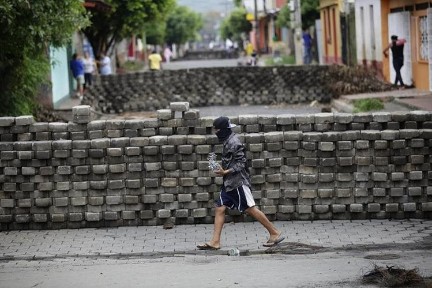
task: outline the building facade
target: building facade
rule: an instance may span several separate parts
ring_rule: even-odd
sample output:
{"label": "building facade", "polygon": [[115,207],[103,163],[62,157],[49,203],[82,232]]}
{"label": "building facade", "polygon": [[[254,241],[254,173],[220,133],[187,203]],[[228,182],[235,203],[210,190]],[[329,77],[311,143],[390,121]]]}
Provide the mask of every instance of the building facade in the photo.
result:
{"label": "building facade", "polygon": [[322,34],[322,39],[323,59],[323,63],[328,64],[342,64],[342,44],[340,24],[340,20],[342,5],[342,0],[320,0],[320,14]]}
{"label": "building facade", "polygon": [[[404,38],[408,41],[404,48],[404,65],[402,69],[402,77],[406,85],[413,85],[417,88],[423,90],[431,90],[432,87],[430,78],[431,74],[430,60],[432,57],[432,44],[430,39],[432,23],[431,12],[432,2],[420,0],[381,0],[382,18],[382,36],[383,46],[388,45],[391,35],[396,35],[400,38]],[[389,81],[393,82],[395,75],[390,56],[388,59],[384,59],[383,66],[384,77]]]}
{"label": "building facade", "polygon": [[378,75],[383,75],[383,44],[384,44],[382,35],[381,22],[381,0],[364,0],[362,1],[356,1],[355,4],[356,41],[357,45],[357,63],[364,66],[372,69],[376,71]]}

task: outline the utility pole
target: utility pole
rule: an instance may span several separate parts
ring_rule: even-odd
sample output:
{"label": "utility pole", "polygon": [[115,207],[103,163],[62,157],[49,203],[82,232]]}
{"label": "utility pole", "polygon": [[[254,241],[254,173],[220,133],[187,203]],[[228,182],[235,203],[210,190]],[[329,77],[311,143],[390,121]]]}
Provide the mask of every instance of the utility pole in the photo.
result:
{"label": "utility pole", "polygon": [[258,17],[257,0],[254,0],[254,17],[255,41],[255,45],[257,54],[260,55],[259,42],[259,34],[258,25],[259,21]]}
{"label": "utility pole", "polygon": [[301,0],[291,0],[289,1],[294,1],[294,10],[295,8],[294,15],[294,36],[295,52],[296,64],[300,65],[303,64],[303,54],[302,31],[301,9]]}

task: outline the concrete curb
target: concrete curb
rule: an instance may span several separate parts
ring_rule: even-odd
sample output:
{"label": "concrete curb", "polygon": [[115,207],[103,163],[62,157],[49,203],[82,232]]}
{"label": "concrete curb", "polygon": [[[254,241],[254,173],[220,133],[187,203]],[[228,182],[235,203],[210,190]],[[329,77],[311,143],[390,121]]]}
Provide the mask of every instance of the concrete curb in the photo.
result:
{"label": "concrete curb", "polygon": [[333,99],[330,106],[339,112],[349,113],[353,113],[354,108],[353,105],[350,104],[343,100],[337,99]]}

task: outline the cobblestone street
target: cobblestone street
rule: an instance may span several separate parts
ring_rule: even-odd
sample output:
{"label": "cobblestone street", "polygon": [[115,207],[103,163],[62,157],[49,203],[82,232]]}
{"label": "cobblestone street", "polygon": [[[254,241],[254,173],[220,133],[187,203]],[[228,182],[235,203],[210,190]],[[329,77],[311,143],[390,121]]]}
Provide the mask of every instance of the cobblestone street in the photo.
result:
{"label": "cobblestone street", "polygon": [[[432,258],[431,240],[432,232],[432,221],[410,220],[374,220],[370,221],[292,221],[274,222],[288,238],[281,245],[278,254],[267,254],[261,244],[267,239],[263,229],[258,223],[226,223],[222,240],[223,246],[220,251],[196,251],[196,245],[209,239],[212,232],[212,225],[178,225],[171,230],[163,230],[161,226],[90,229],[0,232],[0,280],[3,287],[138,287],[142,285],[146,287],[333,287],[373,287],[360,284],[360,276],[375,265],[395,265],[409,269],[418,268],[422,276],[431,276]],[[250,256],[233,257],[227,256],[228,250],[234,247],[240,248],[241,255]]]}

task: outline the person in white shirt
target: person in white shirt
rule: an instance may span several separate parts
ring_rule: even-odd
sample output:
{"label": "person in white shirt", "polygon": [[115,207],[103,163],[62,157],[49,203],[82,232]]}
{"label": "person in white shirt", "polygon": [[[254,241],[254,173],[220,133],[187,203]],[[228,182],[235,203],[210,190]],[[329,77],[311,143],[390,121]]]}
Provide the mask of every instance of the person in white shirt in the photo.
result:
{"label": "person in white shirt", "polygon": [[96,63],[95,62],[88,52],[85,52],[84,55],[83,63],[84,65],[84,89],[85,89],[92,85],[92,77],[94,72],[97,71]]}
{"label": "person in white shirt", "polygon": [[101,53],[100,58],[99,65],[100,63],[100,74],[103,75],[109,75],[112,73],[111,68],[111,62],[110,58],[103,53]]}
{"label": "person in white shirt", "polygon": [[170,63],[170,59],[172,55],[172,52],[168,46],[167,46],[164,51],[164,55],[166,63]]}

